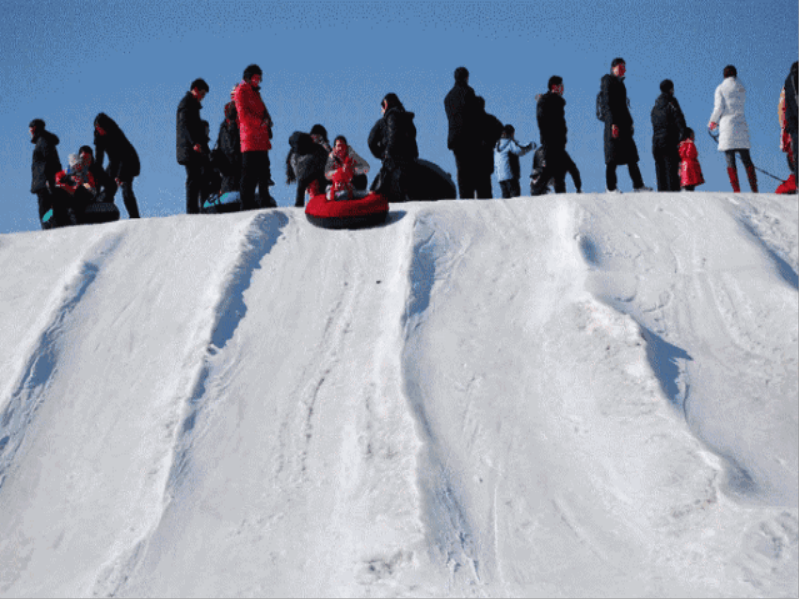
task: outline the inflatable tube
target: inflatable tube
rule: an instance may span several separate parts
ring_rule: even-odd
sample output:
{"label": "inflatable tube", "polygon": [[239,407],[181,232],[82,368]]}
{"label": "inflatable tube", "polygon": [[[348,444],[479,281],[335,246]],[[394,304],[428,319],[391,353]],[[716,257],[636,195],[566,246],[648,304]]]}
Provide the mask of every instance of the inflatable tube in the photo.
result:
{"label": "inflatable tube", "polygon": [[389,208],[388,200],[383,196],[374,192],[361,199],[334,201],[328,201],[324,194],[313,196],[306,205],[305,212],[307,219],[313,224],[319,227],[333,229],[350,229],[375,226],[385,222]]}
{"label": "inflatable tube", "polygon": [[121,218],[119,210],[113,202],[94,202],[86,207],[83,212],[80,220],[82,224],[96,224],[117,221]]}
{"label": "inflatable tube", "polygon": [[452,177],[437,165],[429,161],[417,158],[415,167],[412,174],[412,178],[414,182],[413,189],[409,190],[409,195],[411,199],[420,201],[427,200],[436,200],[457,199],[456,186],[452,179]]}
{"label": "inflatable tube", "polygon": [[203,204],[201,211],[204,214],[222,214],[241,211],[241,205],[239,191],[223,193],[221,196],[216,194],[209,197]]}

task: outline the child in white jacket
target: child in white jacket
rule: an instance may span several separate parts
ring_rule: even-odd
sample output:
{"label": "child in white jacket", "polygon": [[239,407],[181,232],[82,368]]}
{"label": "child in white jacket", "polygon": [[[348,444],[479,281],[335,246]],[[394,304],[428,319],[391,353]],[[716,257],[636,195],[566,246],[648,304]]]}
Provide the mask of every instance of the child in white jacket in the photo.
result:
{"label": "child in white jacket", "polygon": [[505,125],[501,136],[494,149],[494,158],[495,174],[500,185],[503,198],[512,198],[521,196],[519,157],[525,154],[533,149],[533,142],[523,147],[514,139],[515,128],[511,125]]}

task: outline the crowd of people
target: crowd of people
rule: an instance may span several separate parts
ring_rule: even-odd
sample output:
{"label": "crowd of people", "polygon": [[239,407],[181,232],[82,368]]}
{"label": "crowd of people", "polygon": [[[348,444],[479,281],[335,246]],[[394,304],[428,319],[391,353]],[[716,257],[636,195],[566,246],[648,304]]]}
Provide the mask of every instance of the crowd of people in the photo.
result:
{"label": "crowd of people", "polygon": [[[549,79],[546,93],[537,96],[536,115],[541,144],[521,144],[514,139],[515,128],[487,112],[484,101],[469,84],[469,71],[463,66],[454,71],[454,85],[443,100],[448,124],[447,146],[456,160],[458,196],[463,199],[491,199],[493,173],[505,198],[521,196],[519,158],[535,149],[530,179],[530,195],[566,192],[565,176],[570,173],[577,192],[581,192],[580,172],[569,154],[563,79],[556,75]],[[234,195],[242,210],[277,206],[268,189],[274,184],[271,173],[272,121],[260,91],[263,72],[255,63],[245,68],[241,82],[232,89],[214,148],[210,149],[210,125],[201,118],[202,102],[210,88],[203,79],[196,79],[178,105],[176,119],[176,160],[186,171],[186,213],[197,214],[213,199]],[[94,151],[87,145],[70,155],[67,170],[62,168],[57,148],[59,137],[46,130],[44,121],[35,118],[29,125],[33,150],[31,192],[37,196],[41,225],[81,223],[84,209],[95,202],[112,202],[119,188],[130,219],[140,217],[132,182],[141,173],[138,153],[114,120],[102,112],[94,120]],[[339,135],[330,146],[326,129],[319,123],[309,133],[294,132],[289,139],[290,150],[286,158],[287,183],[297,183],[295,206],[303,207],[307,196],[325,194],[329,201],[346,201],[367,195],[369,164]],[[367,139],[369,151],[382,164],[369,189],[397,202],[420,197],[413,191],[419,158],[413,112],[407,111],[396,94],[388,93],[381,101],[382,116],[374,125]],[[653,130],[652,147],[658,191],[691,191],[704,182],[692,129],[687,126],[671,80],[663,80],[651,116]],[[607,193],[618,193],[617,166],[627,165],[634,191],[652,191],[643,181],[625,81],[626,63],[622,58],[613,59],[610,72],[602,77],[596,105],[597,118],[603,122]],[[723,69],[723,81],[716,89],[708,130],[718,134],[718,150],[724,153],[732,191],[740,192],[736,161],[737,153],[745,169],[751,191],[758,192],[756,169],[751,159],[749,133],[744,114],[746,92],[734,65]],[[779,102],[782,150],[786,152],[796,191],[798,128],[798,64],[795,60],[784,83]]]}

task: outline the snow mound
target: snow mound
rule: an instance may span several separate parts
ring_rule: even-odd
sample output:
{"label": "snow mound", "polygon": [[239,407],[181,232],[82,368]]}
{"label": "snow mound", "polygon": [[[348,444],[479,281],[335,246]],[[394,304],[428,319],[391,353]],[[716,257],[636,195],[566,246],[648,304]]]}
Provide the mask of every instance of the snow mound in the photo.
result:
{"label": "snow mound", "polygon": [[316,229],[294,208],[219,216],[178,216],[0,237],[0,337],[0,594],[7,596],[392,596],[798,596],[798,214],[796,198],[768,195],[652,194],[570,195],[505,200],[394,204],[385,226],[351,232]]}

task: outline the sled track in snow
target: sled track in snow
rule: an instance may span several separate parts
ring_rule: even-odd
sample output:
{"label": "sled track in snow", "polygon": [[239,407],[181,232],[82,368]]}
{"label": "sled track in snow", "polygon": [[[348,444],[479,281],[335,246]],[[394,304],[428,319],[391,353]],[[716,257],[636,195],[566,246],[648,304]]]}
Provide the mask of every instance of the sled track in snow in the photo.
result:
{"label": "sled track in snow", "polygon": [[223,285],[219,301],[215,308],[209,343],[199,371],[186,402],[186,414],[182,421],[176,443],[175,457],[168,481],[168,488],[173,489],[180,483],[188,467],[192,433],[201,410],[209,381],[213,376],[218,354],[224,350],[247,313],[247,307],[244,301],[244,294],[250,286],[254,271],[260,268],[260,263],[270,252],[277,242],[289,220],[284,214],[277,212],[257,214],[245,233],[240,252]]}
{"label": "sled track in snow", "polygon": [[452,579],[464,567],[468,568],[467,578],[472,583],[480,583],[480,568],[473,526],[460,498],[458,482],[446,463],[446,450],[430,421],[426,405],[428,401],[416,369],[418,351],[417,340],[426,312],[430,307],[433,288],[437,278],[437,264],[449,254],[450,247],[446,232],[439,230],[423,216],[415,222],[412,235],[413,248],[409,279],[410,287],[404,319],[406,333],[402,361],[402,373],[406,395],[424,442],[418,458],[418,479],[423,499],[424,518],[433,542]]}
{"label": "sled track in snow", "polygon": [[48,323],[29,350],[23,371],[15,378],[16,382],[0,416],[0,489],[8,471],[13,467],[14,457],[24,442],[27,431],[33,421],[38,410],[46,399],[46,391],[51,378],[57,370],[61,351],[61,336],[67,321],[96,279],[104,264],[114,253],[122,240],[122,234],[108,234],[95,243],[78,262],[75,268],[64,284],[57,306],[48,319]]}

